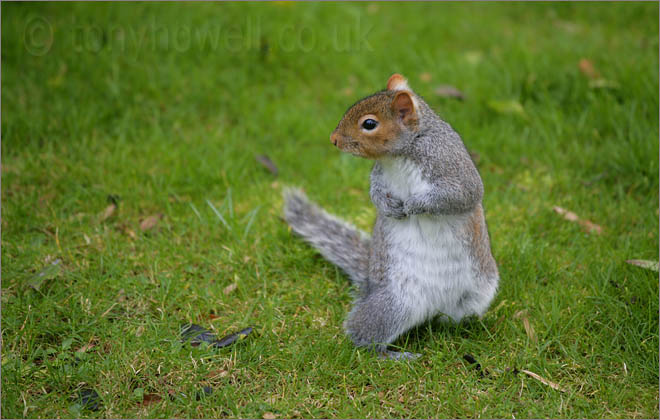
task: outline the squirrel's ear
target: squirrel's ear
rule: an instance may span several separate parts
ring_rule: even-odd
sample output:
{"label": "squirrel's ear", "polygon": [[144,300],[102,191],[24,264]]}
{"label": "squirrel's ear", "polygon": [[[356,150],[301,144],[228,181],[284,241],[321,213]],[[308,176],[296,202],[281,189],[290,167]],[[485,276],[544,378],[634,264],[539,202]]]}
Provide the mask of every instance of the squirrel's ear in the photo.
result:
{"label": "squirrel's ear", "polygon": [[410,93],[406,91],[402,91],[397,93],[392,103],[392,108],[396,115],[401,118],[404,124],[408,124],[416,120],[417,118],[414,101]]}
{"label": "squirrel's ear", "polygon": [[401,74],[395,73],[388,79],[387,86],[387,90],[411,90],[407,83],[407,81]]}

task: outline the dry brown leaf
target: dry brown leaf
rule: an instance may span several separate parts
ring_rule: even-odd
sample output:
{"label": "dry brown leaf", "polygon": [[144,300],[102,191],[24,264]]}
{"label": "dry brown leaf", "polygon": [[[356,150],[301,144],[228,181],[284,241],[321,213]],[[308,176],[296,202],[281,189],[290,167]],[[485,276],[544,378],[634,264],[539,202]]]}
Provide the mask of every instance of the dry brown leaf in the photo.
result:
{"label": "dry brown leaf", "polygon": [[426,72],[422,72],[419,77],[421,81],[425,82],[429,82],[430,81],[432,77],[430,73]]}
{"label": "dry brown leaf", "polygon": [[238,288],[236,283],[233,283],[227,286],[223,289],[223,293],[226,295],[228,295]]}
{"label": "dry brown leaf", "polygon": [[579,218],[576,214],[570,211],[564,209],[558,206],[554,206],[553,209],[555,212],[563,216],[564,216],[565,219],[574,222],[578,222]]}
{"label": "dry brown leaf", "polygon": [[153,229],[158,223],[163,216],[163,215],[164,214],[160,213],[159,214],[155,214],[148,217],[143,220],[140,224],[140,228],[143,232],[146,231]]}
{"label": "dry brown leaf", "polygon": [[218,369],[220,370],[214,370],[210,372],[207,374],[207,378],[212,379],[219,378],[217,377],[223,378],[229,375],[229,373],[228,371],[223,369]]}
{"label": "dry brown leaf", "polygon": [[436,88],[434,92],[437,95],[444,98],[453,98],[461,100],[465,100],[465,94],[456,88],[452,86],[448,85],[441,85]]}
{"label": "dry brown leaf", "polygon": [[535,373],[527,370],[522,369],[521,371],[529,376],[554,389],[563,392],[567,392],[567,390],[559,385],[558,384],[546,379]]}
{"label": "dry brown leaf", "polygon": [[523,316],[526,315],[526,310],[519,310],[521,311],[517,311],[513,316],[514,319],[519,319]]}
{"label": "dry brown leaf", "polygon": [[209,313],[206,317],[208,319],[212,321],[216,319],[221,318],[219,316],[213,313]]}
{"label": "dry brown leaf", "polygon": [[277,419],[277,415],[271,412],[265,412],[262,417],[263,419],[274,420],[272,419]]}
{"label": "dry brown leaf", "polygon": [[528,318],[527,317],[523,317],[522,321],[527,335],[532,342],[536,343],[537,339],[533,328],[530,323]]}
{"label": "dry brown leaf", "polygon": [[142,404],[144,406],[148,406],[158,402],[162,400],[161,396],[157,394],[144,394]]}
{"label": "dry brown leaf", "polygon": [[267,156],[265,155],[258,155],[254,157],[259,163],[275,176],[279,175],[278,174],[278,169],[274,162]]}
{"label": "dry brown leaf", "polygon": [[91,348],[95,347],[95,344],[86,344],[78,349],[77,351],[83,353],[88,352],[86,351],[93,349]]}
{"label": "dry brown leaf", "polygon": [[660,265],[658,261],[642,260],[632,259],[634,260],[626,260],[626,263],[644,268],[658,272],[659,270],[659,265]]}
{"label": "dry brown leaf", "polygon": [[594,232],[598,234],[602,234],[602,227],[588,220],[580,220],[579,222],[583,228],[584,228],[590,233]]}
{"label": "dry brown leaf", "polygon": [[558,206],[554,206],[553,209],[555,212],[563,216],[566,220],[580,224],[581,227],[589,233],[602,234],[602,227],[588,220],[581,219],[574,213]]}
{"label": "dry brown leaf", "polygon": [[93,338],[90,341],[90,342],[80,347],[77,351],[77,352],[84,353],[92,349],[97,345],[98,341],[97,339]]}
{"label": "dry brown leaf", "polygon": [[119,231],[126,235],[128,235],[130,238],[135,240],[137,237],[136,233],[129,227],[125,224],[122,223],[117,227]]}
{"label": "dry brown leaf", "polygon": [[528,335],[529,339],[535,343],[537,342],[537,338],[534,330],[527,316],[527,310],[522,310],[514,313],[514,319],[521,319],[527,335]]}
{"label": "dry brown leaf", "polygon": [[106,208],[102,214],[100,220],[104,221],[111,217],[114,213],[117,207],[117,205],[113,203],[110,203]]}
{"label": "dry brown leaf", "polygon": [[579,62],[579,68],[581,72],[589,78],[592,79],[596,79],[600,78],[600,73],[596,70],[591,61],[585,58],[581,58]]}

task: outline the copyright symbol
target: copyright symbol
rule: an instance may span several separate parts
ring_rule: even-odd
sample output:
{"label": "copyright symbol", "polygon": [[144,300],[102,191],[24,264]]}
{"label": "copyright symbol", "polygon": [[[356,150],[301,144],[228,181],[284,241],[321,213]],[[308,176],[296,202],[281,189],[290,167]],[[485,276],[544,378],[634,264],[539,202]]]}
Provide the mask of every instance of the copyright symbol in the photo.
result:
{"label": "copyright symbol", "polygon": [[49,52],[53,42],[53,30],[49,21],[42,17],[34,17],[29,19],[25,26],[23,39],[25,48],[31,55],[38,56],[42,56]]}

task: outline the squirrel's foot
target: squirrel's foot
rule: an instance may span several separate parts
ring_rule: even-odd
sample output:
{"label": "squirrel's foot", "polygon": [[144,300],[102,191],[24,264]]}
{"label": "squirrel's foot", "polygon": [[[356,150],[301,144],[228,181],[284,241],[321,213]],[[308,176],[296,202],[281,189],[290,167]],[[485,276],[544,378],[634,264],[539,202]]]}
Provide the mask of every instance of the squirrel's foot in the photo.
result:
{"label": "squirrel's foot", "polygon": [[418,353],[404,352],[399,352],[385,349],[387,350],[382,350],[378,352],[378,356],[383,359],[398,360],[396,361],[405,360],[410,361],[418,359],[422,355]]}

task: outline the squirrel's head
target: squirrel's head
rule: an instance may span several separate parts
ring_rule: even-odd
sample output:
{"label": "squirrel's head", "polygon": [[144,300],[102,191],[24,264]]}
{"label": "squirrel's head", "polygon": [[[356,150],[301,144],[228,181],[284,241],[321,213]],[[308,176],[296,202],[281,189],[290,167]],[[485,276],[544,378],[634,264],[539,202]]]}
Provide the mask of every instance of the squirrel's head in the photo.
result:
{"label": "squirrel's head", "polygon": [[394,74],[389,78],[386,89],[359,101],[349,108],[330,137],[331,142],[341,150],[362,157],[374,159],[381,157],[391,151],[404,132],[415,131],[418,124],[417,101],[405,78],[399,74]]}

